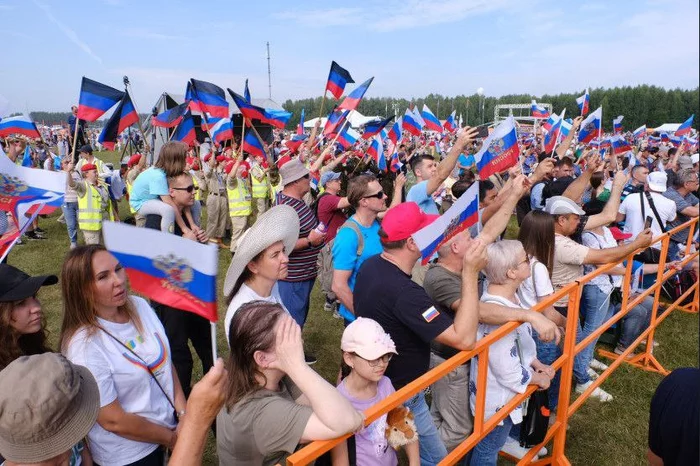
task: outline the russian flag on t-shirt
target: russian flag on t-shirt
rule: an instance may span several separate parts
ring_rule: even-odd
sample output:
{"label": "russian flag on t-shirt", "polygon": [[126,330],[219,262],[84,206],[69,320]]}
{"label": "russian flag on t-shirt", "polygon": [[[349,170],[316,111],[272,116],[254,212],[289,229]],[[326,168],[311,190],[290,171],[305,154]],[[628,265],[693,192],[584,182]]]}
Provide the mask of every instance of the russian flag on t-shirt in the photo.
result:
{"label": "russian flag on t-shirt", "polygon": [[421,115],[425,123],[425,127],[426,127],[430,130],[435,131],[439,133],[443,133],[443,128],[439,120],[432,112],[425,103],[422,110]]}
{"label": "russian flag on t-shirt", "polygon": [[479,182],[474,182],[469,189],[460,196],[448,210],[432,223],[412,235],[413,238],[421,250],[422,262],[425,265],[439,248],[446,242],[459,233],[477,223],[479,219]]}
{"label": "russian flag on t-shirt", "polygon": [[403,117],[402,128],[410,133],[415,136],[421,136],[421,127],[419,123],[416,119],[414,113],[407,109]]}
{"label": "russian flag on t-shirt", "polygon": [[693,113],[686,121],[682,123],[676,131],[675,134],[677,136],[681,136],[690,133],[692,124],[694,119],[694,115]]}
{"label": "russian flag on t-shirt", "polygon": [[30,118],[23,115],[0,119],[0,137],[6,137],[15,134],[20,134],[33,139],[41,138],[41,135],[36,126],[36,125]]}
{"label": "russian flag on t-shirt", "polygon": [[537,118],[545,118],[549,117],[549,113],[546,108],[536,103],[536,100],[533,99],[531,102],[531,107],[532,117]]}
{"label": "russian flag on t-shirt", "polygon": [[126,271],[132,289],[158,302],[177,309],[195,313],[215,323],[218,319],[216,296],[216,279],[218,268],[218,248],[210,244],[203,244],[158,230],[139,228],[122,223],[104,221],[103,226],[103,234],[106,248],[117,258]]}
{"label": "russian flag on t-shirt", "polygon": [[584,144],[589,143],[593,138],[598,137],[601,129],[602,115],[602,107],[600,107],[586,117],[581,124],[578,137],[579,141]]}
{"label": "russian flag on t-shirt", "polygon": [[474,156],[476,163],[478,172],[481,179],[485,179],[495,173],[499,173],[517,164],[519,155],[520,154],[514,117],[510,116],[497,126],[493,131],[484,141],[481,150]]}
{"label": "russian flag on t-shirt", "polygon": [[121,100],[124,96],[124,92],[85,77],[82,80],[77,114],[77,118],[90,122],[94,122]]}

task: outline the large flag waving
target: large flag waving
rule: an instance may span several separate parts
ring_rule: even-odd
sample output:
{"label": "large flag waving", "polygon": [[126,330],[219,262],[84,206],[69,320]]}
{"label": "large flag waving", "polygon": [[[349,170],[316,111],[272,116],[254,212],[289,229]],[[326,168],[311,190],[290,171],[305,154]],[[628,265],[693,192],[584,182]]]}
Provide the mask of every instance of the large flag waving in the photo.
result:
{"label": "large flag waving", "polygon": [[124,96],[108,121],[105,125],[98,139],[99,142],[109,150],[114,150],[115,144],[118,136],[126,129],[138,121],[138,115],[132,102],[128,91]]}
{"label": "large flag waving", "polygon": [[241,150],[255,156],[265,157],[265,152],[264,145],[253,131],[248,131],[250,132],[246,132],[244,140],[242,144]]}
{"label": "large flag waving", "polygon": [[348,71],[343,68],[334,61],[332,63],[326,87],[326,91],[330,91],[333,96],[338,99],[342,96],[345,87],[347,83],[355,83]]}
{"label": "large flag waving", "polygon": [[399,117],[394,124],[390,130],[387,134],[388,139],[390,139],[395,146],[401,141],[402,137],[402,129],[403,117]]}
{"label": "large flag waving", "polygon": [[188,110],[183,117],[181,121],[177,127],[172,137],[173,140],[183,142],[189,145],[193,145],[196,138],[195,126],[191,110]]}
{"label": "large flag waving", "polygon": [[188,108],[188,102],[184,103],[165,111],[153,117],[151,121],[152,126],[157,127],[172,128],[178,125],[181,121]]}
{"label": "large flag waving", "polygon": [[338,109],[342,109],[353,110],[357,108],[367,90],[373,81],[374,77],[367,80],[358,86],[349,94],[345,98],[338,107]]}
{"label": "large flag waving", "polygon": [[27,116],[21,115],[17,116],[0,119],[0,137],[6,137],[14,134],[18,134],[35,139],[41,138],[41,135],[37,128],[35,123]]}
{"label": "large flag waving", "polygon": [[323,129],[323,135],[326,136],[337,133],[342,127],[346,121],[350,111],[348,110],[342,110],[335,108],[329,115]]}
{"label": "large flag waving", "polygon": [[678,128],[675,133],[676,136],[681,136],[690,133],[692,125],[694,118],[694,114],[693,114],[683,123]]}
{"label": "large flag waving", "polygon": [[37,204],[45,204],[40,213],[47,214],[51,212],[62,205],[66,186],[66,174],[61,171],[40,170],[19,166],[14,163],[4,154],[0,154],[0,211],[9,211],[17,219],[24,216]]}
{"label": "large flag waving", "polygon": [[227,89],[235,104],[239,109],[241,113],[245,118],[252,119],[256,119],[262,121],[266,120],[265,109],[254,105],[247,102],[245,98],[234,92],[229,88]]}
{"label": "large flag waving", "polygon": [[364,127],[364,131],[362,137],[364,139],[369,139],[374,136],[380,133],[388,124],[395,116],[390,117],[383,120],[378,120],[367,123]]}
{"label": "large flag waving", "polygon": [[206,112],[217,118],[228,118],[229,114],[228,103],[226,99],[224,90],[215,84],[204,81],[197,80],[193,78],[190,80],[192,95],[190,96],[202,112]]}
{"label": "large flag waving", "polygon": [[602,107],[599,107],[586,118],[582,122],[580,127],[578,139],[580,143],[586,144],[593,140],[594,138],[599,137],[601,131],[602,113]]}
{"label": "large flag waving", "polygon": [[402,125],[402,129],[407,131],[415,136],[420,136],[422,128],[421,124],[417,121],[414,113],[409,109],[407,109],[403,117]]}
{"label": "large flag waving", "polygon": [[157,230],[138,228],[126,224],[105,221],[103,225],[103,234],[106,248],[117,258],[126,271],[132,289],[158,302],[177,309],[194,313],[214,322],[218,320],[216,300],[216,278],[218,267],[218,248],[210,244],[204,245],[191,240]]}
{"label": "large flag waving", "polygon": [[590,98],[588,89],[586,89],[584,94],[576,99],[576,102],[579,108],[581,116],[587,116],[589,109]]}
{"label": "large flag waving", "polygon": [[439,120],[425,104],[424,104],[421,112],[421,116],[425,123],[425,127],[429,130],[435,131],[439,133],[443,133],[443,128]]}
{"label": "large flag waving", "polygon": [[83,120],[90,122],[94,122],[121,100],[124,96],[124,92],[85,77],[82,80],[77,114],[77,118]]}
{"label": "large flag waving", "polygon": [[517,164],[520,151],[517,139],[517,135],[514,118],[511,116],[498,125],[484,141],[481,150],[475,155],[475,159],[479,175],[482,180],[487,178],[493,174],[501,172]]}
{"label": "large flag waving", "polygon": [[456,235],[478,222],[479,218],[479,201],[478,197],[479,191],[478,182],[472,184],[470,188],[460,196],[448,210],[432,223],[412,235],[413,238],[421,251],[422,263],[425,265],[440,247]]}

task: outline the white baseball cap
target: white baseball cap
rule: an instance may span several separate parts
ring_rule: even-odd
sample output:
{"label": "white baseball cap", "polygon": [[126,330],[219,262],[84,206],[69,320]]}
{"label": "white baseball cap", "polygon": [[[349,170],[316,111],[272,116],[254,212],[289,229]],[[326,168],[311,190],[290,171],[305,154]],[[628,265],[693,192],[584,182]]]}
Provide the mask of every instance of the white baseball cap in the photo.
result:
{"label": "white baseball cap", "polygon": [[563,196],[554,196],[547,199],[544,211],[552,215],[566,215],[568,214],[585,215],[585,211],[572,200]]}
{"label": "white baseball cap", "polygon": [[655,171],[647,174],[647,184],[650,190],[661,193],[665,192],[667,189],[667,176],[666,172],[660,171]]}

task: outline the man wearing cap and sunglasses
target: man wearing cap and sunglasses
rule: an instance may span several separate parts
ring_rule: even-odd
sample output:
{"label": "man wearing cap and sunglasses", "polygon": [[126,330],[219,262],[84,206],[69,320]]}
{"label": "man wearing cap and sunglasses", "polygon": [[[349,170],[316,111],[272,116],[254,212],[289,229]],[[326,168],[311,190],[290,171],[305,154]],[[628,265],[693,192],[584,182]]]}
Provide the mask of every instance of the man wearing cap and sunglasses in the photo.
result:
{"label": "man wearing cap and sunglasses", "polygon": [[98,179],[98,167],[93,164],[83,164],[80,170],[83,177],[83,181],[75,181],[71,175],[74,163],[70,162],[65,168],[68,186],[76,191],[78,198],[78,226],[83,234],[85,244],[100,244],[103,217],[113,221],[119,221],[118,215],[110,198],[107,186]]}

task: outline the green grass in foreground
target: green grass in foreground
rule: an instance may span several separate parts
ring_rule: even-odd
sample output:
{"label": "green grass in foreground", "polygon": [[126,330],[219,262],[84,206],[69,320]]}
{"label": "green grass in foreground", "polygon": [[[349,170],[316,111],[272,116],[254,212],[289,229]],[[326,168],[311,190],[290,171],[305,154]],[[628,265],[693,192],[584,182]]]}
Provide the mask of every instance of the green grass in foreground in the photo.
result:
{"label": "green grass in foreground", "polygon": [[[613,402],[603,404],[591,399],[573,416],[567,439],[567,456],[573,465],[616,465],[625,466],[646,464],[647,435],[649,402],[662,376],[623,365],[603,385],[615,398]],[[339,343],[342,332],[342,321],[333,318],[330,313],[323,310],[323,298],[316,287],[312,294],[310,315],[304,333],[306,347],[318,357],[318,362],[314,367],[325,379],[333,383],[337,376],[340,359]],[[61,264],[69,245],[65,226],[56,222],[57,212],[51,218],[39,220],[41,227],[47,230],[48,240],[28,241],[23,245],[15,246],[9,257],[9,263],[31,274],[60,274]],[[655,356],[669,370],[681,367],[698,366],[698,316],[675,310],[660,326],[657,334],[660,345],[655,351]],[[51,347],[56,348],[62,311],[59,285],[42,289],[39,295],[47,320]],[[205,453],[204,464],[213,465],[218,463],[214,438],[210,435]],[[222,250],[219,259],[219,291],[231,256],[227,250]],[[224,358],[228,353],[222,325],[218,325],[218,354]],[[119,154],[104,152],[96,155],[107,162],[116,162]],[[516,236],[517,228],[513,220],[506,235],[511,238]],[[223,316],[225,312],[223,297],[219,295],[219,315]],[[195,363],[196,379],[201,378],[201,366]],[[119,209],[124,217],[129,210],[123,202]]]}

